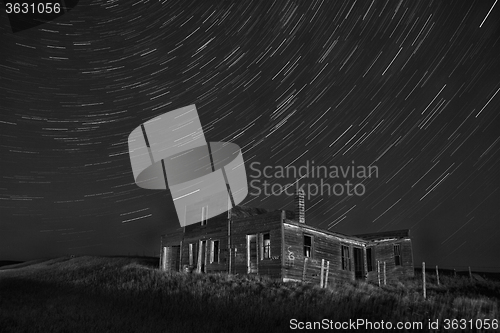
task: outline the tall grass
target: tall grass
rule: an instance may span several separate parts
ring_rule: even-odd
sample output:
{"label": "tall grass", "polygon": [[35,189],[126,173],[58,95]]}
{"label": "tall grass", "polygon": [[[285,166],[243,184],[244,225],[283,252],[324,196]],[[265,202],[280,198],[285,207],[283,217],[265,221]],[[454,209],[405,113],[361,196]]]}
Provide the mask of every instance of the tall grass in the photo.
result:
{"label": "tall grass", "polygon": [[284,283],[258,276],[238,276],[223,274],[191,274],[162,272],[156,269],[157,260],[122,258],[77,257],[72,259],[63,258],[17,269],[0,271],[0,331],[5,332],[260,332],[289,332],[291,318],[301,321],[320,321],[324,318],[335,321],[362,319],[373,321],[420,321],[426,323],[430,320],[499,318],[500,283],[491,281],[475,282],[463,277],[456,278],[443,276],[439,286],[432,281],[428,284],[427,299],[423,299],[421,280],[416,278],[400,283],[380,287],[362,282],[334,283],[324,290],[317,286],[299,283]]}

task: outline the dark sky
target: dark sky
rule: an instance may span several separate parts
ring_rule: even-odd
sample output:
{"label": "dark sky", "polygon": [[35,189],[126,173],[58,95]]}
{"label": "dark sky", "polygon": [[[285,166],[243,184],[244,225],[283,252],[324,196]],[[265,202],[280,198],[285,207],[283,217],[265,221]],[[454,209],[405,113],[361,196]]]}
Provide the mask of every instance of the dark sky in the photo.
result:
{"label": "dark sky", "polygon": [[[145,121],[174,109],[196,103],[207,141],[229,141],[241,146],[249,177],[256,174],[249,163],[260,162],[260,167],[319,165],[330,167],[377,166],[379,176],[352,180],[365,186],[365,195],[315,195],[306,200],[306,223],[349,234],[411,228],[415,262],[448,267],[500,270],[499,112],[500,104],[500,5],[494,0],[468,1],[207,1],[93,1],[81,1],[75,8],[55,21],[13,34],[5,11],[0,12],[0,182],[0,259],[22,260],[71,254],[153,254],[159,252],[159,235],[180,226],[171,198],[167,192],[141,189],[134,182],[126,142],[131,131]],[[293,198],[286,195],[248,195],[243,204],[259,207],[293,209]],[[268,181],[284,186],[294,179],[272,179]],[[304,178],[300,184],[320,183],[320,178]],[[322,179],[328,183],[345,183],[345,179]]]}

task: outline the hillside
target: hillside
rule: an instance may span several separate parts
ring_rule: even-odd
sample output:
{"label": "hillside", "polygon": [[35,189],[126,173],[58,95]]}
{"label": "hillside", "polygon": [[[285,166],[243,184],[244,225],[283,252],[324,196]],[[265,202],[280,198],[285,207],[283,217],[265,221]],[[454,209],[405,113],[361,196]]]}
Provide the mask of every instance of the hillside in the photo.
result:
{"label": "hillside", "polygon": [[3,266],[14,265],[22,263],[21,261],[2,260],[0,260],[0,270]]}
{"label": "hillside", "polygon": [[247,332],[290,332],[291,319],[295,319],[294,323],[327,319],[336,322],[363,319],[373,322],[392,322],[393,326],[399,321],[423,322],[425,332],[429,320],[441,320],[440,325],[447,319],[466,319],[485,323],[484,319],[499,319],[500,282],[486,281],[471,282],[465,277],[443,277],[441,286],[436,286],[431,275],[427,301],[423,299],[419,279],[396,285],[380,287],[364,283],[351,283],[333,284],[326,289],[299,283],[282,283],[256,277],[167,273],[156,270],[158,258],[98,257],[69,257],[40,262],[18,268],[0,270],[0,326],[4,332]]}

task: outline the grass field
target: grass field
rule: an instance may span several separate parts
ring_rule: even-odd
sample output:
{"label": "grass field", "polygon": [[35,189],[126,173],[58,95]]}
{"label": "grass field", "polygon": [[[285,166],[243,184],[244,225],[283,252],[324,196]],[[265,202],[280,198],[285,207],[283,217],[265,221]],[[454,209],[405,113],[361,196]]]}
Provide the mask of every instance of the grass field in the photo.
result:
{"label": "grass field", "polygon": [[422,322],[424,329],[419,331],[427,331],[428,320],[467,320],[500,319],[500,281],[472,281],[467,277],[441,277],[441,286],[436,286],[434,276],[428,276],[427,299],[423,299],[420,278],[381,287],[361,282],[333,283],[326,289],[306,284],[276,282],[265,278],[225,275],[166,273],[156,269],[158,260],[153,258],[103,257],[66,257],[0,271],[0,332],[285,332],[290,331],[290,319],[303,322],[327,319],[336,322],[363,319],[373,322]]}

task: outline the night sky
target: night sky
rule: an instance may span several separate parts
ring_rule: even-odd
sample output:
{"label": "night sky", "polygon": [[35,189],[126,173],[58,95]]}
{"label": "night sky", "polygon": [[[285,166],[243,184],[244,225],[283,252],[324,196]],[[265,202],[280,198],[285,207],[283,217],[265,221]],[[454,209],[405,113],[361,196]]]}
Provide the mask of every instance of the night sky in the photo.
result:
{"label": "night sky", "polygon": [[[144,121],[180,107],[196,104],[207,141],[228,141],[241,146],[249,181],[256,175],[249,163],[260,162],[260,168],[292,165],[298,168],[309,163],[326,166],[377,166],[379,176],[353,180],[365,186],[365,195],[316,195],[306,200],[306,223],[342,233],[354,234],[411,228],[415,263],[462,269],[500,270],[499,112],[500,108],[500,6],[495,0],[457,1],[181,1],[92,1],[82,1],[72,10],[54,21],[13,34],[5,11],[0,12],[0,259],[23,260],[72,254],[147,255],[159,254],[160,236],[180,226],[169,192],[141,189],[134,182],[128,152],[128,134]],[[244,205],[274,209],[294,209],[291,195],[253,195],[251,187]],[[271,183],[286,185],[295,179],[269,179]],[[299,184],[319,183],[319,179],[303,178]],[[342,178],[326,182],[346,182]]]}

